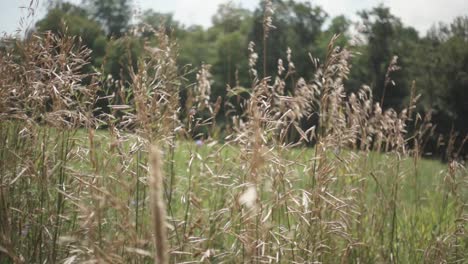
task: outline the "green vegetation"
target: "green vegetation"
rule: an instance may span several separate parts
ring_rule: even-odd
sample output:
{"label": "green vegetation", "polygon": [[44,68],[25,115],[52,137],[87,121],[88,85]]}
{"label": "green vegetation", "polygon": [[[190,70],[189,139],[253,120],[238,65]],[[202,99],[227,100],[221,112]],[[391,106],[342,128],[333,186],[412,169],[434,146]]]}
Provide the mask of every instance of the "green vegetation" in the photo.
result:
{"label": "green vegetation", "polygon": [[[427,146],[427,151],[444,156],[444,152],[435,147],[439,133],[447,140],[452,129],[460,133],[459,145],[468,131],[466,116],[468,116],[467,102],[468,70],[467,17],[457,17],[450,25],[434,22],[434,26],[424,35],[405,25],[383,5],[359,12],[360,21],[354,21],[360,24],[356,32],[352,22],[344,16],[330,17],[321,7],[305,2],[273,0],[272,28],[267,39],[263,40],[264,5],[262,1],[254,12],[232,4],[222,4],[213,18],[213,25],[206,29],[199,26],[186,26],[175,20],[172,15],[146,9],[135,20],[136,25],[157,28],[163,26],[172,40],[177,42],[178,53],[177,62],[180,73],[185,75],[190,84],[196,81],[196,71],[192,68],[200,68],[202,64],[211,65],[212,83],[212,99],[226,96],[226,85],[248,87],[252,86],[248,68],[248,45],[251,40],[257,45],[259,77],[275,76],[279,58],[286,62],[288,47],[293,52],[289,54],[295,67],[290,71],[293,79],[303,78],[307,81],[312,81],[316,67],[310,58],[326,58],[329,40],[336,34],[341,34],[335,45],[348,48],[355,55],[350,73],[344,82],[347,94],[358,91],[362,85],[369,85],[377,102],[382,102],[384,110],[390,108],[401,110],[408,102],[413,81],[421,98],[418,108],[420,115],[431,114],[436,134]],[[93,50],[91,61],[94,67],[103,70],[103,74],[112,76],[113,80],[123,80],[123,85],[128,88],[129,77],[127,73],[130,60],[137,70],[136,60],[141,56],[142,42],[155,48],[158,44],[150,28],[143,29],[140,35],[129,34],[136,27],[131,23],[131,0],[108,0],[104,1],[84,0],[83,8],[59,1],[50,5],[46,17],[37,23],[37,32],[51,32],[80,36],[87,47]],[[285,89],[286,94],[293,94],[294,86],[287,82]],[[315,124],[309,120],[302,122],[302,128],[306,130]],[[120,88],[114,85],[106,91],[110,95]],[[181,100],[186,100],[186,89],[181,89]],[[218,119],[225,122],[222,114]],[[264,47],[268,56],[264,56]]]}
{"label": "green vegetation", "polygon": [[[333,19],[329,29],[321,31],[326,16],[320,8],[293,2],[269,1],[253,14],[240,8],[231,13],[228,6],[220,6],[223,15],[215,17],[213,28],[170,29],[141,24],[135,35],[121,36],[128,26],[126,18],[125,1],[103,1],[94,15],[76,15],[88,11],[65,4],[55,6],[53,13],[87,27],[101,26],[88,38],[71,37],[68,33],[33,33],[29,38],[10,40],[0,55],[0,263],[289,263],[465,263],[468,259],[467,213],[468,193],[468,171],[462,156],[463,145],[453,132],[447,141],[442,137],[436,142],[446,149],[445,161],[428,159],[428,149],[434,130],[429,114],[419,115],[417,90],[415,85],[397,90],[390,86],[394,78],[405,84],[406,75],[393,75],[399,66],[394,58],[388,67],[377,55],[380,46],[389,57],[396,49],[393,36],[400,34],[418,38],[411,29],[405,28],[382,7],[361,14],[368,26],[368,44],[356,47],[364,53],[357,67],[371,85],[359,87],[351,67],[355,54],[347,48],[348,39],[333,34],[347,27],[348,21],[343,16]],[[463,41],[456,32],[438,43],[454,53],[454,68],[460,70]],[[207,56],[207,61],[196,72],[180,66],[181,60],[191,60],[197,56]],[[309,69],[305,48],[324,53]],[[147,25],[166,15],[145,11]],[[92,41],[95,48],[106,45],[105,54],[94,54],[87,47]],[[241,60],[243,43],[252,39],[259,41],[246,44],[246,57]],[[406,101],[396,101],[395,93],[409,94]],[[276,16],[273,11],[274,5],[284,5]],[[172,41],[171,34],[179,35],[179,45]],[[50,15],[37,25],[48,25]],[[287,49],[289,40],[298,51]],[[114,15],[124,18],[117,23],[113,19]],[[454,83],[442,77],[436,81]],[[441,75],[454,73],[441,69]],[[67,32],[78,32],[72,25]],[[87,1],[91,7],[99,1]],[[463,85],[463,73],[458,80]]]}
{"label": "green vegetation", "polygon": [[[206,141],[201,147],[190,141],[176,141],[173,157],[170,146],[164,149],[165,197],[168,207],[168,226],[171,263],[204,259],[211,262],[240,262],[254,256],[259,260],[273,258],[274,262],[306,261],[312,259],[326,263],[341,261],[370,263],[392,261],[402,263],[438,263],[444,259],[454,263],[465,258],[468,241],[463,232],[463,207],[468,199],[466,189],[467,170],[454,163],[448,166],[439,162],[392,154],[387,155],[370,152],[343,151],[337,154],[330,150],[320,154],[309,148],[280,148],[264,149],[261,156],[265,165],[261,170],[257,184],[258,195],[251,209],[241,199],[248,189],[249,167],[248,155],[241,146]],[[24,128],[15,122],[1,125],[2,150],[1,161],[3,191],[2,210],[3,242],[3,261],[34,263],[51,262],[55,259],[76,262],[89,261],[150,263],[152,254],[151,215],[148,208],[147,155],[138,136],[131,134],[115,135],[106,131],[66,130],[38,127],[33,138],[19,132]],[[251,243],[261,243],[261,249],[249,253],[246,239],[251,239]],[[312,173],[319,157],[318,173],[328,173],[318,176]],[[249,229],[248,222],[253,216],[259,222]]]}

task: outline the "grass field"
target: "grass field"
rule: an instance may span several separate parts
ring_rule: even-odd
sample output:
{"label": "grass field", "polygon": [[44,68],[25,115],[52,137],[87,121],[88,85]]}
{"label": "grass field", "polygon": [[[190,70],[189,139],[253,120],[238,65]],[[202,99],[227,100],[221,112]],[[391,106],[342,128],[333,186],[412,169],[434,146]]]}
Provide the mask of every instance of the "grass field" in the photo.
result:
{"label": "grass field", "polygon": [[[22,53],[21,60],[12,53],[0,53],[0,263],[304,263],[467,263],[468,239],[466,233],[468,193],[468,173],[463,160],[457,159],[457,149],[452,138],[446,143],[447,163],[425,158],[424,144],[433,131],[429,116],[422,117],[414,112],[417,96],[413,86],[408,105],[399,111],[383,108],[372,98],[372,91],[367,85],[355,93],[346,93],[343,82],[349,73],[351,53],[344,48],[335,48],[336,35],[330,42],[327,57],[316,69],[314,80],[295,78],[280,65],[278,76],[260,78],[255,68],[258,57],[253,44],[249,45],[249,72],[252,78],[252,87],[227,87],[228,98],[211,99],[209,67],[201,66],[195,85],[187,84],[176,65],[177,50],[162,28],[154,33],[158,48],[148,48],[138,62],[138,70],[131,69],[128,83],[115,82],[99,72],[83,75],[91,51],[80,47],[78,40],[67,36],[37,35],[17,44]],[[300,122],[317,116],[316,125],[304,128]],[[265,14],[265,33],[271,26],[271,14]],[[215,123],[220,114],[225,114],[223,126]],[[113,92],[109,95],[103,86],[110,83]],[[181,89],[188,93],[182,104]],[[205,138],[202,144],[194,142],[195,138]],[[287,84],[293,93],[284,93]]]}
{"label": "grass field", "polygon": [[[380,154],[375,152],[343,150],[339,152],[326,150],[319,155],[314,148],[298,147],[276,149],[265,146],[260,152],[262,166],[258,168],[258,178],[254,184],[248,180],[252,156],[238,144],[207,141],[201,146],[192,141],[176,140],[173,149],[169,144],[163,149],[165,198],[167,206],[168,241],[171,262],[205,261],[235,263],[251,258],[257,261],[345,263],[437,263],[442,258],[465,259],[468,240],[460,230],[466,198],[466,170],[451,171],[448,165],[437,161],[393,154]],[[104,130],[60,130],[38,126],[34,137],[20,136],[21,125],[2,123],[0,133],[2,141],[0,169],[2,173],[2,215],[3,239],[11,244],[2,244],[2,250],[10,253],[11,260],[40,263],[60,259],[68,263],[85,261],[137,263],[152,262],[152,221],[147,180],[148,170],[147,164],[148,154],[138,136],[128,133],[117,137]],[[256,243],[257,248],[249,250],[248,243]]]}

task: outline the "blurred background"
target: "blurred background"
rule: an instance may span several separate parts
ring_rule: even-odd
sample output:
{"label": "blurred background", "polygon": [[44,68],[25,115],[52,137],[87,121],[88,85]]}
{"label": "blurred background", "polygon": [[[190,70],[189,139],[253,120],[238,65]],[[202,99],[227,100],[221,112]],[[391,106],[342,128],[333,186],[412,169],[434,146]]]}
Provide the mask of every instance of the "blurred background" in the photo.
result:
{"label": "blurred background", "polygon": [[[324,1],[274,0],[273,29],[270,34],[267,45],[266,70],[260,62],[257,71],[271,77],[276,75],[278,59],[286,60],[288,47],[292,52],[292,60],[295,66],[295,74],[308,80],[312,79],[315,69],[310,57],[324,60],[330,39],[336,34],[340,34],[337,44],[350,48],[353,53],[351,72],[344,85],[348,93],[355,91],[363,85],[369,85],[373,90],[375,100],[382,103],[382,109],[391,108],[400,110],[408,104],[412,85],[421,96],[417,110],[423,116],[430,113],[438,134],[447,137],[453,131],[458,131],[461,141],[468,131],[468,2],[461,0],[437,1],[390,1],[354,0]],[[152,30],[135,30],[141,25],[148,25],[157,28],[163,25],[168,35],[177,42],[179,69],[185,73],[188,85],[196,81],[196,70],[203,64],[211,64],[212,84],[212,97],[225,96],[227,86],[251,87],[251,80],[248,69],[248,45],[251,40],[257,44],[256,51],[259,55],[259,61],[263,61],[263,5],[261,1],[246,0],[234,1],[211,0],[207,1],[183,0],[162,1],[140,0],[98,0],[42,1],[35,4],[33,14],[29,8],[30,1],[12,1],[2,0],[0,12],[0,31],[5,35],[19,35],[27,37],[33,32],[51,32],[80,36],[86,46],[92,50],[90,72],[98,69],[106,75],[125,84],[129,77],[129,64],[137,69],[137,60],[143,49],[143,45],[156,45]],[[394,68],[390,63],[398,57]],[[181,89],[181,101],[186,97]]]}

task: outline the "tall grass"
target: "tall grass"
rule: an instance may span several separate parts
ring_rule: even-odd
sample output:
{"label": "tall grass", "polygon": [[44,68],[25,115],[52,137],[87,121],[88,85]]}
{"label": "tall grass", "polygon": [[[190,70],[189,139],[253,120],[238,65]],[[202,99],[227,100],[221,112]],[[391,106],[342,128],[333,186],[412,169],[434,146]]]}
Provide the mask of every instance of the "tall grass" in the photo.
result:
{"label": "tall grass", "polygon": [[[16,42],[13,52],[1,52],[0,60],[0,263],[189,263],[194,262],[243,263],[463,263],[467,261],[468,241],[465,231],[468,173],[462,162],[452,159],[446,164],[423,158],[423,143],[432,128],[428,118],[422,118],[413,111],[417,97],[414,89],[407,108],[399,112],[381,109],[383,102],[375,103],[369,88],[365,85],[357,94],[346,94],[343,82],[350,70],[351,51],[333,44],[338,37],[331,39],[327,56],[322,64],[317,65],[314,79],[308,82],[295,73],[292,51],[286,51],[287,66],[279,59],[277,75],[260,79],[255,68],[258,56],[253,44],[249,45],[249,62],[252,79],[252,87],[229,87],[225,112],[231,128],[222,138],[214,122],[222,105],[221,99],[211,101],[209,65],[202,65],[195,85],[188,85],[176,66],[176,47],[161,29],[154,31],[158,48],[147,47],[137,69],[131,69],[131,82],[113,97],[109,97],[111,113],[102,114],[95,106],[101,84],[108,81],[103,74],[82,74],[90,51],[81,46],[79,39],[47,33]],[[300,121],[316,115],[320,123],[306,131],[301,130]],[[271,23],[272,9],[265,16],[265,42],[274,27]],[[189,89],[186,105],[180,105],[179,89]],[[199,136],[200,131],[205,131],[203,140],[196,144],[190,139]],[[406,128],[411,124],[416,132],[409,134]],[[229,107],[241,108],[242,112],[230,111]]]}

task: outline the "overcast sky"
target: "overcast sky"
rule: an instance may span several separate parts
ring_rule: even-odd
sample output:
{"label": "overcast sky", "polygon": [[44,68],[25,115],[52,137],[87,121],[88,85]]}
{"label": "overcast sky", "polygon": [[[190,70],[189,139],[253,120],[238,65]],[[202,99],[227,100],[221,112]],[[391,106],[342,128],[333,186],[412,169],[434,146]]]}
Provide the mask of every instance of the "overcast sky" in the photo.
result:
{"label": "overcast sky", "polygon": [[[299,1],[309,1],[322,7],[330,16],[334,16],[343,14],[352,19],[356,19],[356,12],[365,9],[369,9],[376,6],[381,3],[390,8],[393,14],[402,19],[403,23],[414,27],[423,34],[434,24],[440,21],[450,23],[457,16],[464,15],[468,15],[468,0],[296,0]],[[228,0],[132,0],[135,5],[138,9],[143,10],[151,8],[160,12],[168,12],[173,13],[175,18],[186,25],[197,24],[207,27],[211,24],[211,18],[215,13],[219,4],[228,2]],[[20,17],[25,15],[26,11],[20,9],[20,6],[28,6],[31,0],[0,0],[0,32],[12,33],[18,28],[20,21]],[[252,10],[258,5],[260,0],[230,0],[230,2],[239,3],[244,7]],[[40,9],[36,12],[35,19],[40,19],[45,14],[44,7],[46,0],[40,0]],[[71,2],[80,3],[82,0],[71,0]]]}

